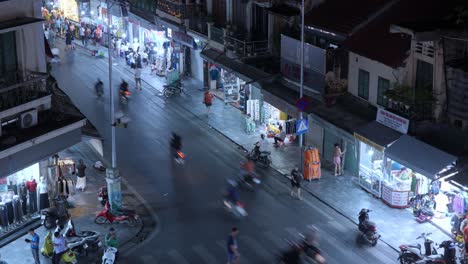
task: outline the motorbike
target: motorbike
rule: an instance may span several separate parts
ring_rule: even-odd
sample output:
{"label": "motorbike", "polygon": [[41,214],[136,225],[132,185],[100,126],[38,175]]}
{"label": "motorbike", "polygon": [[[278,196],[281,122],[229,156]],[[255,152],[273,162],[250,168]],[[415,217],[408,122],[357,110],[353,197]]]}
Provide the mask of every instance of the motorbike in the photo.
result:
{"label": "motorbike", "polygon": [[139,218],[139,217],[135,212],[134,210],[128,210],[124,209],[119,211],[120,215],[115,215],[111,212],[109,202],[107,201],[103,210],[98,213],[95,218],[95,223],[98,224],[112,223],[116,222],[121,223],[126,223],[130,226],[134,226],[136,225]]}
{"label": "motorbike", "polygon": [[369,212],[371,212],[371,210],[364,208],[359,212],[358,219],[359,221],[358,228],[360,232],[358,238],[360,238],[371,244],[372,246],[376,246],[379,238],[382,236],[377,233],[377,228],[375,223],[370,221],[369,220]]}
{"label": "motorbike", "polygon": [[76,248],[71,247],[70,248],[80,255],[87,255],[88,251],[88,248],[92,250],[98,250],[102,246],[102,242],[99,239],[99,233],[92,231],[86,231],[76,232],[75,227],[71,218],[68,222],[66,227],[63,232],[65,237],[67,241],[72,240],[82,239],[84,243],[78,244]]}
{"label": "motorbike", "polygon": [[168,98],[176,94],[179,95],[183,92],[183,88],[182,84],[179,79],[179,81],[176,81],[170,84],[164,85],[163,88],[163,94],[164,94],[166,98]]}
{"label": "motorbike", "polygon": [[120,98],[123,103],[128,103],[128,101],[131,96],[131,94],[129,90],[121,91],[123,90],[119,91]]}
{"label": "motorbike", "polygon": [[224,199],[223,200],[223,206],[227,212],[231,214],[238,219],[241,219],[247,216],[248,214],[244,207],[244,205],[240,202],[234,203],[228,199],[226,198]]}
{"label": "motorbike", "polygon": [[270,158],[271,152],[267,151],[260,152],[258,144],[254,144],[254,149],[248,154],[248,158],[253,159],[251,160],[257,161],[261,164],[266,167],[269,167],[271,164],[272,163]]}
{"label": "motorbike", "polygon": [[180,136],[174,133],[173,134],[170,143],[171,148],[171,152],[174,157],[175,161],[180,164],[184,164],[185,156],[184,154],[181,150],[182,145]]}
{"label": "motorbike", "polygon": [[103,207],[104,206],[105,206],[109,199],[108,194],[107,187],[101,187],[98,193],[98,199]]}
{"label": "motorbike", "polygon": [[98,80],[95,85],[95,89],[96,95],[98,98],[102,97],[103,93],[104,95],[103,82],[99,80]]}
{"label": "motorbike", "polygon": [[102,257],[102,264],[111,264],[115,263],[116,255],[116,254],[118,250],[116,248],[112,247],[107,247],[104,252],[103,256]]}
{"label": "motorbike", "polygon": [[247,173],[243,173],[241,172],[239,176],[237,181],[238,185],[248,190],[253,191],[254,191],[261,182],[256,175],[249,174]]}
{"label": "motorbike", "polygon": [[67,209],[66,204],[67,204],[66,199],[64,196],[59,195],[53,199],[55,206],[55,207],[50,208],[41,210],[40,215],[41,213],[42,226],[43,224],[46,229],[50,229],[54,227],[57,223],[59,224],[63,224],[69,217],[70,216]]}
{"label": "motorbike", "polygon": [[425,194],[423,195],[417,195],[411,198],[410,201],[411,206],[412,204],[413,210],[413,214],[416,218],[416,222],[423,223],[429,221],[434,217],[434,213],[431,207],[432,204],[429,195]]}
{"label": "motorbike", "polygon": [[[308,242],[305,237],[305,236],[299,233],[300,241],[294,241],[286,239],[285,240],[289,247],[289,249],[285,251],[280,255],[278,257],[278,262],[282,264],[299,263],[313,263],[322,264],[326,262],[325,259],[316,245],[314,245],[315,243]],[[307,260],[306,262],[302,261]]]}
{"label": "motorbike", "polygon": [[449,240],[442,242],[438,247],[444,249],[444,253],[442,255],[438,253],[437,249],[433,246],[434,242],[428,237],[432,234],[430,233],[422,233],[417,239],[424,239],[424,255],[421,251],[421,244],[411,244],[399,245],[400,253],[398,259],[401,264],[408,264],[412,263],[423,264],[435,263],[456,264],[456,256],[457,252],[455,243]]}
{"label": "motorbike", "polygon": [[[52,233],[51,231],[50,231],[49,230],[44,240],[44,243],[42,248],[41,249],[41,254],[46,257],[51,258],[53,255]],[[61,257],[60,261],[61,263],[70,264],[76,264],[77,262],[77,258],[74,252],[69,248],[66,253],[64,253]]]}

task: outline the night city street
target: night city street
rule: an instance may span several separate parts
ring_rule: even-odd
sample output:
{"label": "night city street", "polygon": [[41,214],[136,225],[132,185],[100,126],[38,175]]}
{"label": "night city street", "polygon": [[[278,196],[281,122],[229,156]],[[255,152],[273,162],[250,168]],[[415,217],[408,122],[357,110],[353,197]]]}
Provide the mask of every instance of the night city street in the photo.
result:
{"label": "night city street", "polygon": [[[289,183],[273,169],[261,169],[259,173],[265,181],[257,192],[241,192],[241,197],[249,214],[243,221],[238,221],[222,209],[222,195],[228,178],[236,177],[239,172],[239,162],[244,160],[245,153],[234,144],[212,129],[204,121],[206,115],[197,116],[190,112],[190,105],[184,105],[184,98],[164,99],[160,93],[161,87],[155,87],[144,84],[142,92],[135,92],[125,108],[131,120],[128,128],[117,131],[118,163],[122,176],[139,192],[158,215],[158,233],[130,252],[122,252],[129,261],[140,260],[136,263],[223,263],[225,256],[225,241],[231,227],[236,226],[240,229],[239,246],[243,263],[273,263],[276,254],[287,248],[283,239],[294,239],[299,232],[305,232],[310,224],[320,229],[321,246],[329,263],[394,263],[398,255],[394,250],[382,243],[373,248],[356,246],[357,226],[309,195],[304,195],[304,201],[299,201],[289,196]],[[107,60],[91,57],[86,50],[79,49],[63,58],[61,65],[54,66],[53,74],[61,86],[77,106],[95,125],[108,143],[109,112],[108,93],[102,101],[96,98],[93,85],[97,77],[104,79],[107,67]],[[183,139],[186,162],[183,166],[175,165],[169,154],[169,141],[171,131],[179,133]],[[131,74],[124,68],[114,67],[114,83],[118,84],[122,77],[132,83]],[[199,87],[186,87],[187,90],[195,90]]]}

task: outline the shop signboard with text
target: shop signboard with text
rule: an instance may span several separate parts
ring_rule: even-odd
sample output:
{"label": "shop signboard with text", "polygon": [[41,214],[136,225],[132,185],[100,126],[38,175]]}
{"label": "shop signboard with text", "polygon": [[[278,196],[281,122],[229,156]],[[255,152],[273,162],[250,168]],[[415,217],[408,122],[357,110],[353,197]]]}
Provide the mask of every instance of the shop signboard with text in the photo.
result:
{"label": "shop signboard with text", "polygon": [[173,31],[172,34],[172,39],[175,41],[187,46],[191,48],[194,48],[194,41],[193,37],[182,32],[177,31]]}
{"label": "shop signboard with text", "polygon": [[397,131],[403,134],[407,134],[409,126],[409,120],[381,108],[379,108],[377,114],[376,122],[377,120],[377,122]]}
{"label": "shop signboard with text", "polygon": [[[304,85],[318,92],[323,94],[325,89],[325,64],[326,52],[325,50],[307,43],[304,43]],[[298,83],[300,80],[300,69],[301,71],[300,58],[301,43],[299,40],[283,35],[281,37],[281,73],[287,78]]]}

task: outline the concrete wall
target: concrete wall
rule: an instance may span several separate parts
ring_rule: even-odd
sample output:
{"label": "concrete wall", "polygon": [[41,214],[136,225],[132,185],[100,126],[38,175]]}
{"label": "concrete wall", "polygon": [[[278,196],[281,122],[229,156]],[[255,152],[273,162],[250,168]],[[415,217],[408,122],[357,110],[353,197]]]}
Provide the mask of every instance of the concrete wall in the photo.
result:
{"label": "concrete wall", "polygon": [[349,51],[349,61],[348,84],[348,92],[357,97],[360,98],[358,95],[358,85],[359,69],[361,69],[369,72],[369,95],[368,102],[373,105],[377,107],[378,83],[378,77],[384,78],[390,81],[390,87],[392,87],[392,84],[399,81],[405,81],[406,78],[404,69],[394,69],[391,67],[378,62],[359,55]]}
{"label": "concrete wall", "polygon": [[[46,70],[46,59],[44,43],[44,35],[42,25],[41,23],[37,23],[33,24],[27,25],[15,29],[16,33],[17,49],[18,56],[19,70],[25,71],[26,70],[45,72]],[[9,0],[11,1],[0,2],[0,21],[10,20],[16,17],[31,17],[42,18],[41,9],[41,0]],[[34,42],[34,46],[30,44]]]}

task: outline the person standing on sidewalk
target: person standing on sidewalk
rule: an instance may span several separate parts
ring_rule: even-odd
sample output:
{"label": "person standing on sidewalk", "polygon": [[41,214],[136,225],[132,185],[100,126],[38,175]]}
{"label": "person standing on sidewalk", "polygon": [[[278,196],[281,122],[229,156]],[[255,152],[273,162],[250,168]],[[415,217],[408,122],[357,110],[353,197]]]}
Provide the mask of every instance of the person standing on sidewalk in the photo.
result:
{"label": "person standing on sidewalk", "polygon": [[136,88],[134,89],[139,90],[141,91],[142,90],[141,73],[141,69],[142,68],[138,67],[135,70],[135,82]]}
{"label": "person standing on sidewalk", "polygon": [[296,194],[296,197],[300,200],[302,200],[301,193],[301,184],[303,180],[303,176],[301,172],[299,171],[298,167],[295,167],[291,172],[291,176],[290,176],[292,188],[290,196],[291,195],[293,198]]}
{"label": "person standing on sidewalk", "polygon": [[65,240],[61,234],[59,233],[61,232],[56,232],[55,231],[53,240],[54,254],[52,259],[52,263],[55,264],[59,264],[60,262],[61,256],[65,253],[67,249]]}
{"label": "person standing on sidewalk", "polygon": [[205,90],[203,102],[205,105],[207,110],[206,114],[210,113],[210,108],[211,108],[214,97],[214,95],[210,93],[210,92],[208,89],[206,92]]}
{"label": "person standing on sidewalk", "polygon": [[345,152],[341,150],[341,149],[338,143],[335,143],[334,146],[335,148],[333,156],[333,160],[335,167],[335,176],[339,176],[343,174],[342,169],[341,163],[341,159],[343,155]]}
{"label": "person standing on sidewalk", "polygon": [[116,249],[117,249],[117,252],[115,254],[115,260],[117,260],[118,256],[119,239],[117,237],[115,229],[112,227],[110,228],[109,229],[109,233],[105,235],[105,247],[112,247]]}
{"label": "person standing on sidewalk", "polygon": [[31,249],[33,258],[35,262],[35,264],[40,264],[39,251],[39,243],[40,239],[38,235],[35,233],[34,229],[30,228],[28,233],[31,235],[31,239],[25,239],[26,242],[31,244],[30,245]]}
{"label": "person standing on sidewalk", "polygon": [[76,189],[81,189],[82,193],[86,188],[86,176],[85,172],[86,166],[81,158],[77,167],[77,178]]}
{"label": "person standing on sidewalk", "polygon": [[79,35],[83,46],[85,46],[85,28],[84,26],[80,26],[79,31]]}
{"label": "person standing on sidewalk", "polygon": [[239,262],[240,255],[238,250],[237,237],[239,233],[239,231],[237,227],[232,227],[231,232],[228,237],[227,242],[227,257],[228,261],[227,264],[238,264]]}

